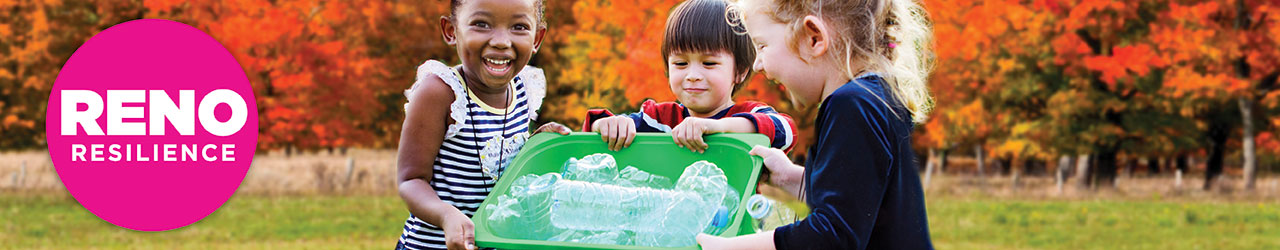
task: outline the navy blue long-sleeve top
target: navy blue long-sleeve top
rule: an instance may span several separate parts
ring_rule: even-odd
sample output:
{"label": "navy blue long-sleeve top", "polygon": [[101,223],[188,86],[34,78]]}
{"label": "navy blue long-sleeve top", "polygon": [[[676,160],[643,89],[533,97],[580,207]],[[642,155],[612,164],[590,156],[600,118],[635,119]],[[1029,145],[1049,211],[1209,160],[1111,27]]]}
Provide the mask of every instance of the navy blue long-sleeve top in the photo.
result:
{"label": "navy blue long-sleeve top", "polygon": [[865,75],[842,86],[825,99],[820,108],[816,126],[816,141],[809,150],[809,157],[805,164],[804,196],[811,212],[804,220],[777,228],[773,237],[777,249],[932,249],[922,188],[914,161],[910,137],[913,125],[908,111],[883,88],[884,80],[877,75]]}

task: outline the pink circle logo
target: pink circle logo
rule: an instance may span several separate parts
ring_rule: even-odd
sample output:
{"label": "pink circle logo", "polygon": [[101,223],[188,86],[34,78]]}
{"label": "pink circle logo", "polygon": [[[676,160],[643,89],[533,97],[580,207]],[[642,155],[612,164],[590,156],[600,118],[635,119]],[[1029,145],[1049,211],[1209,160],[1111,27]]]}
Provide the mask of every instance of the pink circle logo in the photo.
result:
{"label": "pink circle logo", "polygon": [[162,231],[189,225],[210,214],[228,200],[244,179],[255,153],[258,136],[258,113],[254,94],[245,72],[229,51],[214,39],[196,28],[170,20],[144,19],[118,24],[92,37],[67,60],[54,83],[47,108],[46,129],[49,154],[57,172],[70,194],[91,213],[115,225],[140,231]]}

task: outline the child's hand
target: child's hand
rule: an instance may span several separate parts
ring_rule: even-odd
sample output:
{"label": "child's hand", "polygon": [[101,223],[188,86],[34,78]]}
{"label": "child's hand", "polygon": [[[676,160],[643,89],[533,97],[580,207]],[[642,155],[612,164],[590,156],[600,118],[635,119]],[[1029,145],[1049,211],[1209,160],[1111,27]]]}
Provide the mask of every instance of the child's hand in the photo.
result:
{"label": "child's hand", "polygon": [[592,125],[592,131],[596,131],[600,133],[602,140],[608,144],[610,150],[617,151],[630,146],[634,139],[636,132],[635,124],[633,120],[625,116],[613,116],[595,121]]}
{"label": "child's hand", "polygon": [[718,249],[722,249],[726,248],[729,242],[727,238],[700,233],[696,236],[695,240],[702,249],[707,250]]}
{"label": "child's hand", "polygon": [[799,188],[803,177],[804,171],[803,167],[793,164],[783,151],[778,149],[757,145],[748,153],[751,155],[761,156],[763,159],[763,163],[771,173],[768,177],[769,181],[775,185],[782,188],[788,192],[795,194],[799,192]]}
{"label": "child's hand", "polygon": [[704,250],[733,249],[749,249],[772,250],[776,249],[773,242],[773,230],[763,232],[730,238],[709,235],[701,233],[697,235],[695,239],[700,247]]}
{"label": "child's hand", "polygon": [[671,130],[672,136],[676,144],[682,147],[687,148],[694,152],[703,153],[708,147],[703,138],[703,134],[711,134],[718,133],[722,131],[720,124],[718,120],[693,117],[687,117],[679,124]]}
{"label": "child's hand", "polygon": [[451,250],[471,250],[476,249],[474,241],[474,223],[465,215],[457,212],[456,214],[445,218],[442,222],[442,227],[444,231],[446,247]]}
{"label": "child's hand", "polygon": [[532,133],[536,134],[544,132],[552,132],[557,133],[563,135],[567,135],[572,131],[568,127],[558,123],[554,122],[551,122],[544,124]]}

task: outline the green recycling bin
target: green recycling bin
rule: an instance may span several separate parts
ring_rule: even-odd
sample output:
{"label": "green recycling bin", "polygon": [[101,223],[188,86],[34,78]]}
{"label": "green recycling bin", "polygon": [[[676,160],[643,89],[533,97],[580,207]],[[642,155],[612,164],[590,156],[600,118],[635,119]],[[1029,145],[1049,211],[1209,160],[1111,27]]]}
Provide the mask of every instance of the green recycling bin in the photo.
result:
{"label": "green recycling bin", "polygon": [[715,164],[723,170],[731,187],[740,194],[739,204],[726,229],[719,236],[728,237],[755,233],[753,221],[745,211],[747,198],[755,193],[756,183],[763,165],[761,157],[748,155],[754,145],[769,146],[768,138],[759,134],[718,134],[705,136],[704,139],[709,146],[705,153],[696,153],[676,145],[669,133],[638,133],[631,146],[618,151],[610,151],[597,132],[575,132],[568,135],[542,133],[531,137],[512,161],[473,217],[476,244],[480,247],[507,249],[699,249],[697,245],[674,248],[592,244],[539,240],[515,239],[495,235],[488,220],[489,212],[486,207],[508,192],[513,181],[520,176],[531,174],[540,175],[560,171],[565,161],[572,157],[580,158],[594,153],[607,153],[613,155],[618,166],[633,166],[641,170],[675,180],[679,178],[685,167],[695,162],[705,160]]}

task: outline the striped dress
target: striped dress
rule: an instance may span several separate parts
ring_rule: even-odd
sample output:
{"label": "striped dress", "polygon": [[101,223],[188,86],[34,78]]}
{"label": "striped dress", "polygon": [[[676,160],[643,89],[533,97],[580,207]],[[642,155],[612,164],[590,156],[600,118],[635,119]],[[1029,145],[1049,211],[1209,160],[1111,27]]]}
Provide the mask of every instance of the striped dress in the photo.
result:
{"label": "striped dress", "polygon": [[[418,70],[414,86],[406,91],[406,95],[412,91],[427,77],[433,75],[437,76],[450,86],[456,97],[450,108],[450,116],[454,122],[448,125],[443,143],[433,163],[433,174],[430,184],[441,200],[457,208],[467,216],[472,216],[483,200],[489,193],[506,162],[513,158],[528,137],[530,123],[535,119],[545,93],[545,78],[541,70],[527,65],[509,85],[513,94],[506,110],[499,110],[479,101],[466,89],[457,69],[436,61],[426,61]],[[445,249],[444,234],[440,227],[425,222],[410,214],[405,222],[398,245],[408,249]]]}

